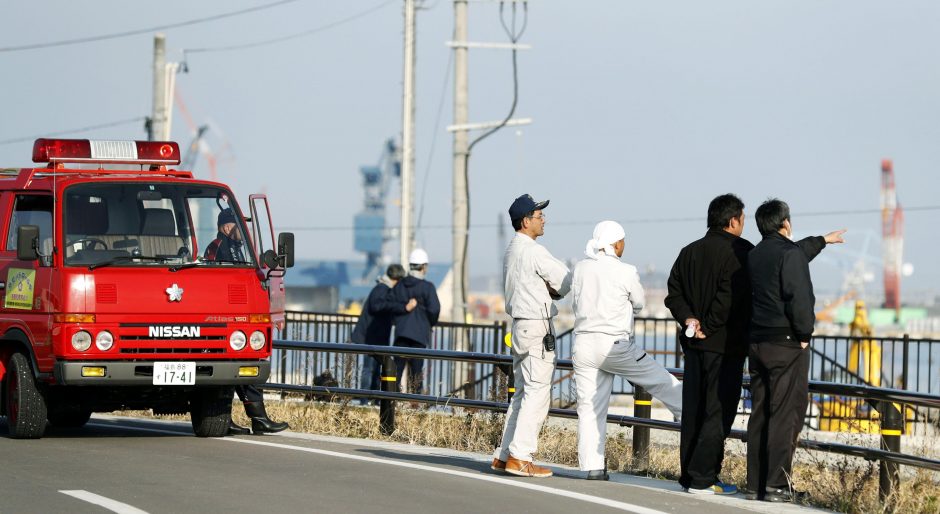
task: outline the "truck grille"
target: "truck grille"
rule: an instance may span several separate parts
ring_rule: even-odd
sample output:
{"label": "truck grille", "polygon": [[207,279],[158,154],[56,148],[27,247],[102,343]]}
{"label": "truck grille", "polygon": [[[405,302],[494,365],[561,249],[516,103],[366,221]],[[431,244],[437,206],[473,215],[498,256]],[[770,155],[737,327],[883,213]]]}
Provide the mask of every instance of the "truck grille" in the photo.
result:
{"label": "truck grille", "polygon": [[[212,355],[223,354],[228,351],[229,330],[226,323],[121,323],[116,337],[121,354],[141,356],[150,355]],[[164,334],[152,337],[150,327],[177,327],[186,327],[187,332],[192,332],[194,328],[198,327],[199,335],[175,336]]]}

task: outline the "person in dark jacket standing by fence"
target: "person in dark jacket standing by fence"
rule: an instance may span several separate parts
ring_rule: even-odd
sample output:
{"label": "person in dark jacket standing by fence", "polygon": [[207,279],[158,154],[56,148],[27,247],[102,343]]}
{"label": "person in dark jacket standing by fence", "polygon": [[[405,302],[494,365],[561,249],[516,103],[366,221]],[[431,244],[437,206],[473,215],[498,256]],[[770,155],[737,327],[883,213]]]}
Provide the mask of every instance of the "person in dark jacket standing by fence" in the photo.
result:
{"label": "person in dark jacket standing by fence", "polygon": [[[415,308],[416,302],[412,297],[407,303],[398,301],[392,293],[392,288],[402,279],[406,276],[405,269],[399,264],[390,264],[387,269],[386,274],[379,278],[378,283],[369,294],[366,300],[350,338],[350,343],[373,345],[389,345],[391,332],[394,316],[407,313]],[[372,355],[364,355],[360,378],[360,389],[377,390],[381,371],[382,362],[379,357]]]}
{"label": "person in dark jacket standing by fence", "polygon": [[791,501],[799,496],[791,487],[792,460],[808,404],[809,343],[814,330],[815,318],[814,312],[815,300],[808,263],[828,244],[843,242],[843,230],[793,243],[789,206],[778,198],[763,202],[754,215],[763,240],[748,255],[748,271],[752,289],[752,312],[749,355],[749,370],[753,403],[747,430],[747,481],[750,498],[778,502]]}
{"label": "person in dark jacket standing by fence", "polygon": [[741,236],[744,226],[744,203],[732,193],[715,197],[709,204],[707,216],[708,231],[705,236],[682,249],[671,270],[665,304],[681,327],[680,339],[684,356],[684,369],[680,448],[680,485],[692,494],[734,494],[738,489],[719,480],[724,454],[724,442],[732,427],[741,391],[745,358],[747,354],[747,327],[750,311],[751,292],[746,268],[747,256],[753,245]]}
{"label": "person in dark jacket standing by fence", "polygon": [[[395,316],[395,346],[418,348],[427,348],[431,341],[431,327],[437,323],[441,309],[435,286],[424,278],[428,268],[428,254],[422,249],[414,249],[409,256],[410,274],[398,282],[393,290],[397,302],[405,303],[412,299],[416,300],[417,305],[411,312]],[[395,357],[398,379],[400,384],[405,364],[409,365],[409,390],[417,394],[423,394],[423,359]]]}

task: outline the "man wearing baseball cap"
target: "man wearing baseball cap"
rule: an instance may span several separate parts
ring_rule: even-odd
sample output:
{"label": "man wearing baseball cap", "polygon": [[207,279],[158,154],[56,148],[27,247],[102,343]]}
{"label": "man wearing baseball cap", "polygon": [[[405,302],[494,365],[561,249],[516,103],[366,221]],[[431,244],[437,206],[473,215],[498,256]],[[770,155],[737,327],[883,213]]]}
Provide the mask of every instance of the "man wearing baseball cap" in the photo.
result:
{"label": "man wearing baseball cap", "polygon": [[[412,299],[418,303],[411,311],[395,316],[395,339],[394,346],[400,346],[416,348],[427,348],[431,338],[431,327],[437,323],[441,308],[435,286],[429,281],[425,280],[429,261],[427,252],[419,248],[413,250],[409,256],[409,275],[398,281],[392,291],[397,303],[401,305],[412,304]],[[398,381],[401,382],[405,364],[409,365],[409,383],[410,391],[416,394],[422,394],[423,386],[423,359],[395,357]]]}
{"label": "man wearing baseball cap", "polygon": [[504,289],[506,313],[513,318],[511,333],[515,393],[507,413],[501,444],[494,453],[492,469],[526,477],[547,477],[552,475],[552,470],[533,464],[531,455],[536,451],[538,435],[549,410],[551,385],[555,364],[553,317],[558,313],[553,301],[566,295],[570,288],[570,273],[567,267],[535,240],[544,234],[545,219],[544,210],[550,201],[537,202],[529,194],[516,198],[508,210],[516,234],[508,246],[504,258]]}
{"label": "man wearing baseball cap", "polygon": [[[207,261],[239,263],[248,264],[247,255],[241,228],[241,224],[232,208],[225,208],[220,211],[217,218],[218,233],[216,239],[207,245],[204,256]],[[236,394],[243,403],[246,414],[251,420],[251,432],[256,434],[280,432],[290,427],[287,423],[271,420],[266,412],[262,392],[256,385],[242,385],[235,388]],[[243,435],[249,433],[249,429],[236,424],[230,418],[229,435]]]}

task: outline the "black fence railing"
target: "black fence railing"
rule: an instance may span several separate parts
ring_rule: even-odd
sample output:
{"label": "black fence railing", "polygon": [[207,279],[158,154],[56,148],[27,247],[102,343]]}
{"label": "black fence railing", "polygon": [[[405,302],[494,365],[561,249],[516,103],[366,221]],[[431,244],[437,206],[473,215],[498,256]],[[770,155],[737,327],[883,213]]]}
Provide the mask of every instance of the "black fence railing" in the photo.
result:
{"label": "black fence railing", "polygon": [[[811,394],[857,398],[868,402],[882,413],[881,448],[870,448],[806,439],[800,439],[800,446],[812,450],[848,455],[880,461],[880,493],[883,500],[889,500],[900,479],[899,465],[909,465],[940,472],[940,460],[902,453],[900,449],[904,423],[903,414],[906,406],[934,410],[940,408],[940,396],[917,392],[855,384],[840,384],[813,380],[809,386]],[[512,362],[511,356],[493,353],[438,350],[301,341],[275,340],[274,349],[284,352],[330,353],[417,357],[443,362],[467,362],[491,367],[494,371]],[[329,387],[281,382],[265,385],[269,389],[313,395],[346,396],[376,399],[382,401],[382,418],[388,423],[388,410],[392,408],[390,420],[394,420],[394,401],[420,402],[434,405],[505,411],[508,404],[494,398],[488,401],[444,395],[409,394],[393,390],[373,391],[343,387]],[[678,423],[649,419],[646,410],[644,418],[639,416],[639,410],[635,409],[634,416],[608,415],[608,422],[634,427],[634,456],[641,462],[648,462],[648,434],[648,429],[679,430]],[[576,419],[575,410],[554,408],[549,415]],[[570,359],[559,359],[557,369],[564,372],[573,370]],[[730,437],[746,440],[746,432],[734,429]],[[680,379],[682,374],[679,369],[671,369]],[[384,430],[394,430],[394,426],[385,425]],[[638,388],[636,394],[644,394]]]}
{"label": "black fence railing", "polygon": [[[287,383],[312,385],[335,381],[339,386],[354,388],[359,386],[360,370],[366,356],[350,355],[339,352],[318,352],[315,356],[307,352],[295,353],[275,350],[272,360],[272,378]],[[466,324],[441,322],[432,328],[430,350],[482,352],[497,354],[508,354],[509,349],[503,342],[507,328],[505,322],[495,322],[491,324]],[[437,396],[448,396],[454,393],[456,388],[468,382],[470,387],[464,387],[464,396],[471,398],[486,398],[499,385],[491,367],[471,362],[460,368],[444,364],[439,361],[429,361],[425,367],[424,392]],[[306,341],[333,341],[339,343],[348,342],[358,319],[357,315],[287,311],[285,327],[281,334],[283,338]],[[380,345],[385,342],[369,342]]]}
{"label": "black fence railing", "polygon": [[[936,395],[940,393],[940,340],[897,338],[864,338],[841,336],[819,336],[812,338],[810,380],[846,384],[884,386]],[[359,370],[364,357],[334,352],[298,353],[276,350],[273,361],[272,380],[299,385],[333,383],[323,377],[324,372],[341,387],[358,388]],[[877,433],[881,422],[879,411],[871,402],[830,393],[814,394],[804,423],[809,429]],[[426,363],[423,394],[443,397],[452,396],[456,387],[465,382],[470,384],[462,396],[469,398],[485,399],[500,395],[505,388],[505,379],[490,367],[471,362],[460,367],[432,359]],[[508,355],[510,350],[503,342],[509,328],[503,321],[491,324],[441,323],[432,329],[432,349],[453,351],[465,348],[469,351]],[[280,336],[294,340],[347,342],[358,317],[354,315],[302,312],[287,312],[287,326]],[[677,325],[673,320],[660,318],[636,318],[634,337],[638,345],[667,368],[681,368],[683,364]],[[940,410],[908,405],[903,411],[905,434],[930,435],[930,427],[940,423]],[[572,371],[558,368],[553,376],[552,405],[563,408],[576,404],[576,393]],[[570,359],[575,335],[569,330],[557,334],[557,354],[560,359]],[[616,377],[613,388],[613,395],[633,395],[633,386],[625,378]],[[750,391],[744,390],[738,413],[744,417],[750,413]]]}

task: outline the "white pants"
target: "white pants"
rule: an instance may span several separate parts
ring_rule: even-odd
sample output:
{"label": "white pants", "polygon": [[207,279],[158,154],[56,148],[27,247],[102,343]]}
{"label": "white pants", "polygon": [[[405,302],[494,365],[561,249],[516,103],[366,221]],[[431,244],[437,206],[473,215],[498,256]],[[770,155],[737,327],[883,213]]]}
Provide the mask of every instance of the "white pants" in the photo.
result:
{"label": "white pants", "polygon": [[549,410],[552,381],[555,364],[555,352],[548,352],[544,350],[542,341],[549,328],[549,321],[541,320],[514,320],[511,328],[513,365],[515,393],[507,411],[501,444],[494,452],[494,457],[504,461],[511,455],[518,460],[532,461],[532,454],[536,451],[539,432]]}
{"label": "white pants", "polygon": [[573,348],[573,360],[578,400],[578,450],[580,470],[603,470],[606,441],[607,416],[614,375],[622,375],[634,384],[643,387],[654,397],[663,402],[678,419],[681,415],[682,395],[680,382],[651,357],[629,340],[616,340],[611,336],[600,334],[584,334],[576,336]]}

